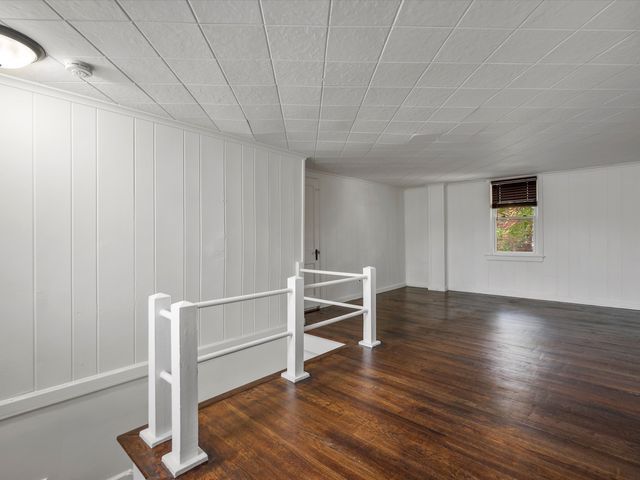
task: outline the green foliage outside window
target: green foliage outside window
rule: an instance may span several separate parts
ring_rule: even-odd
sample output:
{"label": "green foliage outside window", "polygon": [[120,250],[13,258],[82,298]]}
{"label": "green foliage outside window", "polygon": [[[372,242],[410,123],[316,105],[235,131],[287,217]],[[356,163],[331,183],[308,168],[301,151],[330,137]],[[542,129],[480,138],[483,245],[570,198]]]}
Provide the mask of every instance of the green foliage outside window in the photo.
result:
{"label": "green foliage outside window", "polygon": [[496,222],[496,250],[500,252],[534,252],[534,247],[533,243],[534,235],[534,207],[505,207],[497,209]]}

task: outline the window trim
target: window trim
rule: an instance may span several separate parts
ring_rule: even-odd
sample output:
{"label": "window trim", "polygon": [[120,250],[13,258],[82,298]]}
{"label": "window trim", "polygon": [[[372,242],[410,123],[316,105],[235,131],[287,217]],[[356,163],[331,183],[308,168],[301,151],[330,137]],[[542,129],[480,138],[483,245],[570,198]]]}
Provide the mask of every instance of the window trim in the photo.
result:
{"label": "window trim", "polygon": [[[490,199],[489,220],[490,224],[489,233],[489,253],[485,254],[487,260],[519,261],[534,262],[542,262],[545,257],[543,253],[543,223],[542,212],[541,177],[537,177],[537,206],[533,207],[535,209],[533,238],[534,252],[501,252],[496,249],[496,229],[497,209],[491,207],[491,201]],[[487,181],[488,189],[491,200],[491,182]]]}

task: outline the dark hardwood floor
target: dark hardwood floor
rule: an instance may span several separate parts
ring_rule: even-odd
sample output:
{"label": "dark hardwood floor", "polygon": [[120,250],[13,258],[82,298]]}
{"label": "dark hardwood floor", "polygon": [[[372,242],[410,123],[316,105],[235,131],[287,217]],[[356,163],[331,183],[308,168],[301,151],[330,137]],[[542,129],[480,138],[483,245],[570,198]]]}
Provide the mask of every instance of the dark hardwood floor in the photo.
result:
{"label": "dark hardwood floor", "polygon": [[[358,317],[312,332],[349,345],[305,365],[312,377],[294,386],[276,376],[233,395],[207,404],[200,409],[200,446],[210,455],[210,461],[179,478],[188,479],[493,479],[640,479],[640,312],[451,292],[444,294],[411,287],[378,295],[378,332],[383,344],[372,352],[356,345],[361,336],[361,321]],[[169,441],[150,451],[139,438],[136,430],[118,437],[119,442],[147,478],[171,478],[160,464],[160,457],[170,449]],[[307,322],[330,317],[342,310],[333,307],[307,316]]]}

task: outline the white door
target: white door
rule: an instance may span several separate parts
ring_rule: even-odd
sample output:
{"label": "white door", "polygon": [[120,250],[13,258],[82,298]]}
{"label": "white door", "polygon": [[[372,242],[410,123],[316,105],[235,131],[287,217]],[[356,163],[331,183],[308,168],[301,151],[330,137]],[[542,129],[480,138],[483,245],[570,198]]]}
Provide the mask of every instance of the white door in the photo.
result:
{"label": "white door", "polygon": [[[311,178],[305,178],[305,213],[304,250],[303,254],[304,262],[304,268],[316,270],[320,269],[320,260],[319,223],[319,183],[317,179]],[[319,276],[312,274],[305,274],[305,284],[319,282]],[[312,302],[305,301],[305,311],[317,309],[318,305]],[[315,290],[307,290],[304,295],[315,297],[320,293]]]}

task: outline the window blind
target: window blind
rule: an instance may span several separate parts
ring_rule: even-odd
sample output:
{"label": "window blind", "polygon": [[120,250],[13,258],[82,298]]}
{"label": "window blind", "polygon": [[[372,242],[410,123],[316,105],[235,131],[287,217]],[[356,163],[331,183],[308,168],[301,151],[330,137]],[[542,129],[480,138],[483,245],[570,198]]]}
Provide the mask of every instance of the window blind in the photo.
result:
{"label": "window blind", "polygon": [[495,208],[521,206],[537,206],[537,177],[527,177],[523,178],[517,178],[491,181],[491,207]]}

